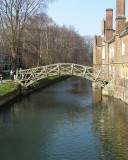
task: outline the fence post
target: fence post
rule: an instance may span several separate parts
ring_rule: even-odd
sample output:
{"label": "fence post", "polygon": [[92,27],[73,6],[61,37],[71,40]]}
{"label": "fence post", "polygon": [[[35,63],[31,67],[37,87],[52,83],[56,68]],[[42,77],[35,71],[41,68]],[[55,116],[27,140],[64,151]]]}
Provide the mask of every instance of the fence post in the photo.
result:
{"label": "fence post", "polygon": [[1,83],[3,83],[2,74],[0,74],[0,79]]}

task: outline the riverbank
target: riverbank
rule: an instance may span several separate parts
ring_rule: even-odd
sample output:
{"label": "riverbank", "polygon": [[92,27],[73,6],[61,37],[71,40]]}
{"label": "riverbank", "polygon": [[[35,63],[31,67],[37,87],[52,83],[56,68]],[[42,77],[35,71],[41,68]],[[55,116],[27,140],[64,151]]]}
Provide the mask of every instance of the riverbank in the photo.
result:
{"label": "riverbank", "polygon": [[0,87],[0,107],[4,106],[4,105],[13,100],[18,96],[21,95],[26,95],[32,93],[30,92],[34,92],[34,91],[39,89],[53,84],[59,81],[61,81],[66,79],[70,76],[53,76],[55,77],[51,77],[43,79],[34,83],[33,85],[34,86],[27,89],[22,89],[21,91],[21,88],[16,85],[13,81],[1,84]]}
{"label": "riverbank", "polygon": [[[116,98],[122,101],[127,104],[128,104],[128,88],[127,87],[119,86],[115,85],[114,82],[110,82],[112,83],[109,83],[106,87],[101,89],[101,91],[103,96],[107,96]],[[96,85],[94,84],[96,83],[92,83],[92,87],[95,89],[96,88],[100,88]]]}
{"label": "riverbank", "polygon": [[107,89],[103,89],[102,92],[103,95],[106,96],[111,96],[115,98],[119,99],[127,104],[128,104],[128,88],[127,87],[117,86],[113,84],[110,85],[110,87],[109,85]]}

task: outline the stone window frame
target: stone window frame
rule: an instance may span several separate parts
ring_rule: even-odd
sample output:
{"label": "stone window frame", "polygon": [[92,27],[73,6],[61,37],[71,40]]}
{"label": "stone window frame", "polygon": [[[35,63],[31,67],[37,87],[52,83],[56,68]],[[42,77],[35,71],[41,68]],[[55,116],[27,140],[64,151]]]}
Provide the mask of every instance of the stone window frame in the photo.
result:
{"label": "stone window frame", "polygon": [[126,47],[124,46],[126,46],[124,42],[125,41],[122,41],[121,50],[122,56],[125,55],[125,51]]}
{"label": "stone window frame", "polygon": [[110,46],[109,51],[109,57],[111,60],[112,56],[112,48]]}
{"label": "stone window frame", "polygon": [[112,67],[113,66],[109,65],[109,71],[112,71]]}
{"label": "stone window frame", "polygon": [[128,79],[128,64],[126,64],[126,71],[125,78]]}
{"label": "stone window frame", "polygon": [[121,78],[125,78],[125,68],[123,64],[121,64]]}
{"label": "stone window frame", "polygon": [[128,65],[126,64],[122,64],[121,67],[121,78],[123,78],[128,79]]}
{"label": "stone window frame", "polygon": [[109,52],[109,56],[110,60],[112,58],[114,58],[114,53],[115,53],[114,49],[114,45],[112,45],[111,47],[110,45]]}
{"label": "stone window frame", "polygon": [[114,58],[115,51],[114,46],[113,44],[112,49],[112,57]]}
{"label": "stone window frame", "polygon": [[106,58],[105,46],[103,46],[102,49],[102,60]]}

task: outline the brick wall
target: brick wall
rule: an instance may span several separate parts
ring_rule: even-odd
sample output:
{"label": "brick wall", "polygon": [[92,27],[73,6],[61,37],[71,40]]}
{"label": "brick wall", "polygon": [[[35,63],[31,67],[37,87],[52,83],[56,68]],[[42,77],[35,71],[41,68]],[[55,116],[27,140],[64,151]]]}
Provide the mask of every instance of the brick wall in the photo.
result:
{"label": "brick wall", "polygon": [[125,0],[116,0],[116,17],[123,15],[124,17],[125,13]]}
{"label": "brick wall", "polygon": [[[95,42],[93,46],[93,51],[94,56],[93,63],[100,68],[104,69],[107,71],[113,71],[115,72],[114,77],[113,96],[120,98],[124,101],[128,103],[128,94],[127,96],[128,90],[128,64],[124,62],[128,62],[128,27],[126,31],[126,26],[125,7],[125,0],[116,0],[116,32],[113,31],[113,10],[111,9],[107,9],[106,12],[106,22],[103,18],[102,25],[102,35],[97,37],[96,35],[95,40]],[[103,60],[102,53],[104,46],[105,48],[105,57]],[[101,37],[102,41],[100,42],[99,40]],[[102,64],[103,65],[98,65],[98,64]],[[105,27],[105,31],[104,33],[104,29]],[[110,65],[105,65],[108,64]]]}
{"label": "brick wall", "polygon": [[108,41],[113,37],[113,9],[106,9],[106,18],[105,31],[105,40]]}

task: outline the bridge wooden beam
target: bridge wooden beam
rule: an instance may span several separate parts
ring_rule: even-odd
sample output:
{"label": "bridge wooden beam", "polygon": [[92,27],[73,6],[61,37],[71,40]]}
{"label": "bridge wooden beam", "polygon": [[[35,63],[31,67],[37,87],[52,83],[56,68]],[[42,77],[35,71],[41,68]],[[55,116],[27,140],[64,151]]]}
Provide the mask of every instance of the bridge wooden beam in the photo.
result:
{"label": "bridge wooden beam", "polygon": [[[50,76],[57,75],[73,75],[89,79],[90,80],[93,82],[97,83],[98,80],[100,84],[101,82],[101,86],[106,83],[106,79],[105,81],[102,77],[105,73],[106,74],[109,75],[113,73],[106,72],[106,73],[103,71],[105,70],[96,70],[95,68],[82,65],[71,63],[56,63],[58,64],[53,64],[45,66],[37,67],[29,69],[21,70],[17,71],[16,80],[16,82],[21,84],[25,86],[29,86],[30,85],[36,81]],[[21,75],[25,75],[22,77],[21,79]],[[113,76],[110,76],[110,80],[111,78]]]}
{"label": "bridge wooden beam", "polygon": [[96,77],[94,82],[96,82],[101,73],[102,69],[101,71],[100,69]]}
{"label": "bridge wooden beam", "polygon": [[87,69],[87,67],[84,67],[83,77],[84,79]]}

